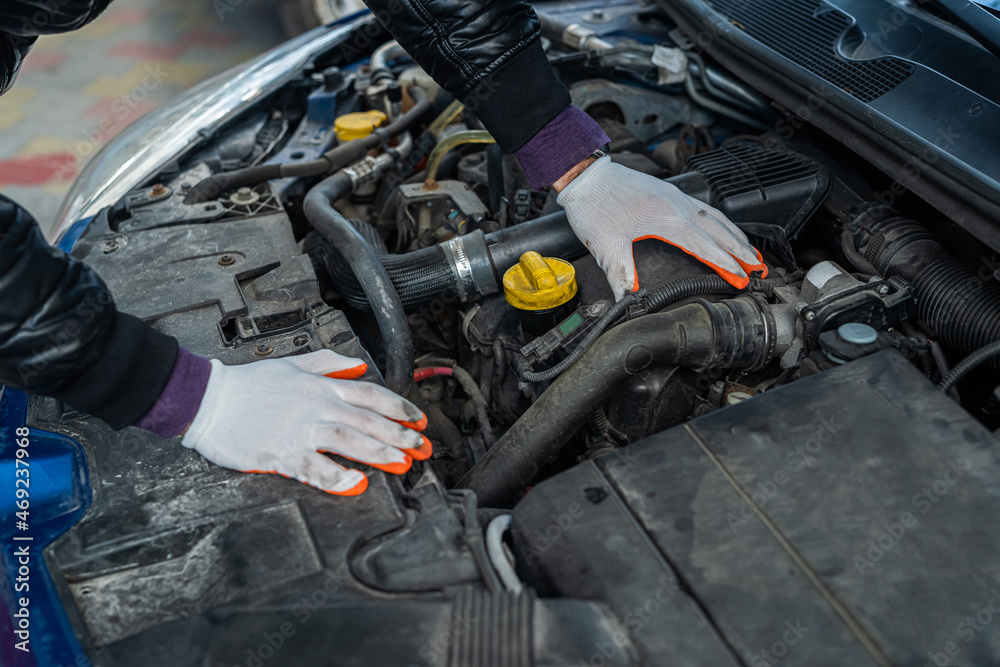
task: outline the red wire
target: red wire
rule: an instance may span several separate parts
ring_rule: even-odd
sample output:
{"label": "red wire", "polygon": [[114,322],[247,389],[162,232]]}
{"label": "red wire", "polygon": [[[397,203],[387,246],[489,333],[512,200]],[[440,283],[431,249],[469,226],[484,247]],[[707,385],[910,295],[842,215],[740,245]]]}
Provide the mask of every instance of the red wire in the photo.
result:
{"label": "red wire", "polygon": [[453,376],[453,370],[449,367],[427,367],[416,369],[414,373],[414,381],[419,382],[435,376]]}

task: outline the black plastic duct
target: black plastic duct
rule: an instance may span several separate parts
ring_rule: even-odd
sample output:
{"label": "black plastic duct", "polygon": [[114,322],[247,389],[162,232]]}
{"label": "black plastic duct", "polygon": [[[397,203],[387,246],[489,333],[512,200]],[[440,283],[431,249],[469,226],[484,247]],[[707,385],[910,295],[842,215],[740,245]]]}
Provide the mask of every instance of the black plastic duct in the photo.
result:
{"label": "black plastic duct", "polygon": [[754,369],[766,364],[773,354],[775,328],[770,309],[762,299],[749,295],[715,303],[700,301],[663,313],[647,315],[623,324],[603,335],[579,362],[564,372],[458,483],[458,487],[471,489],[477,493],[483,507],[508,507],[518,494],[558,452],[563,445],[588,419],[594,409],[610,398],[625,380],[649,367],[678,365],[700,370],[710,367],[732,369]]}

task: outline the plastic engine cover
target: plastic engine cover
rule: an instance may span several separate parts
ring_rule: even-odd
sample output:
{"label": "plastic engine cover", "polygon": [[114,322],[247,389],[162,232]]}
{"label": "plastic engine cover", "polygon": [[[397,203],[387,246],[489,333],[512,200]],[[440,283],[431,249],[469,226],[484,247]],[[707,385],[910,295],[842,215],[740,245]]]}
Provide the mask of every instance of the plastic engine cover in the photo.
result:
{"label": "plastic engine cover", "polygon": [[1000,665],[1000,643],[990,624],[1000,607],[1000,545],[995,528],[1000,522],[1000,464],[994,437],[894,351],[886,351],[808,378],[678,426],[618,452],[578,466],[534,487],[514,510],[513,534],[523,576],[546,593],[605,601],[617,615],[648,664],[693,665],[797,665],[811,667],[851,665]]}

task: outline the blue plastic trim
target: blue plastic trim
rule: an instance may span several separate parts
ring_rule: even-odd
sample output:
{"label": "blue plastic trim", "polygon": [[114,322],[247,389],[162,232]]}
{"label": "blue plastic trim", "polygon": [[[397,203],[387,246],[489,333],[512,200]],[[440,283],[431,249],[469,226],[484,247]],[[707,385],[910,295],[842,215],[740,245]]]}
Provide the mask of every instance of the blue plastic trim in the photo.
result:
{"label": "blue plastic trim", "polygon": [[79,220],[67,229],[56,242],[56,247],[65,252],[70,252],[85,230],[93,220],[94,216]]}
{"label": "blue plastic trim", "polygon": [[[21,392],[4,388],[0,400],[0,613],[0,664],[22,667],[86,667],[90,663],[74,633],[43,557],[43,549],[80,520],[90,506],[92,496],[83,452],[79,443],[62,435],[34,429],[29,429],[29,499],[28,530],[18,530],[15,500],[17,429],[25,426],[28,397]],[[29,653],[17,649],[13,614],[20,597],[28,597]],[[27,581],[18,582],[19,562],[14,552],[26,545],[29,553]],[[15,587],[26,585],[28,590],[15,591]],[[14,536],[32,540],[15,540]]]}

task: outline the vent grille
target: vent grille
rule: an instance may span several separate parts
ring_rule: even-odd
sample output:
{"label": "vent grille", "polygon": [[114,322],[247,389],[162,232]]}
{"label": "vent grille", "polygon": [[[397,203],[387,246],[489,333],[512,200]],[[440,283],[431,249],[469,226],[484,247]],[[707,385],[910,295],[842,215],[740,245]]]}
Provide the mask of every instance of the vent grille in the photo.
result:
{"label": "vent grille", "polygon": [[736,26],[765,46],[865,103],[871,102],[895,87],[914,72],[913,64],[897,58],[887,57],[864,61],[846,60],[837,54],[836,44],[852,20],[848,15],[817,0],[710,0],[711,6]]}
{"label": "vent grille", "polygon": [[822,171],[822,166],[800,155],[758,143],[746,142],[731,144],[706,154],[689,159],[686,171],[696,171],[704,175],[710,189],[712,201],[720,201],[756,190],[764,201],[768,199],[768,190],[792,181],[815,176]]}

